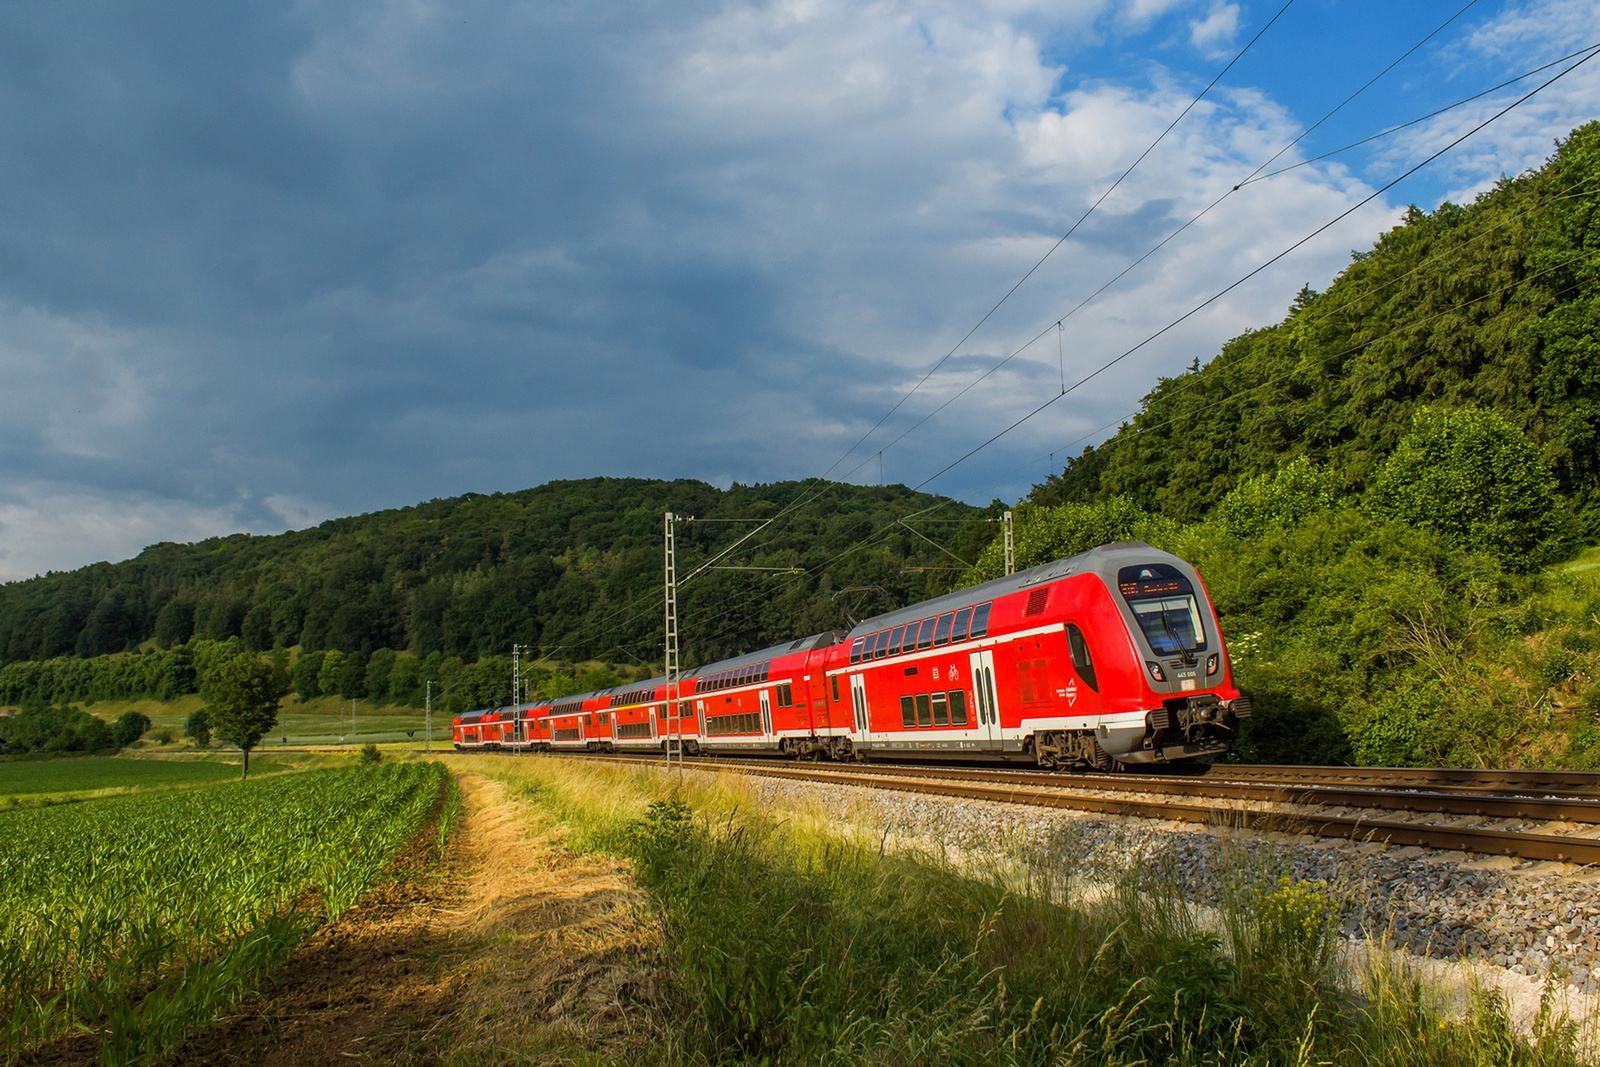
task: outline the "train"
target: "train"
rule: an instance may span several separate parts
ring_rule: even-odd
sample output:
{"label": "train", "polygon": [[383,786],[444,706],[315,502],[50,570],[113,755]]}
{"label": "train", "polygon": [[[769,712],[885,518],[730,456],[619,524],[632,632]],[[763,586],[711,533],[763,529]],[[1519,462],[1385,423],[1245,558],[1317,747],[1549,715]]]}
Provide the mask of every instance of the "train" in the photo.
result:
{"label": "train", "polygon": [[1183,559],[1141,542],[1116,542],[870,618],[850,628],[815,634],[685,671],[673,692],[664,676],[553,700],[469,712],[452,719],[452,739],[457,750],[629,752],[779,756],[800,759],[1000,759],[1051,768],[1100,770],[1223,755],[1250,714],[1250,700],[1233,685],[1231,665],[1211,599],[1197,571]]}

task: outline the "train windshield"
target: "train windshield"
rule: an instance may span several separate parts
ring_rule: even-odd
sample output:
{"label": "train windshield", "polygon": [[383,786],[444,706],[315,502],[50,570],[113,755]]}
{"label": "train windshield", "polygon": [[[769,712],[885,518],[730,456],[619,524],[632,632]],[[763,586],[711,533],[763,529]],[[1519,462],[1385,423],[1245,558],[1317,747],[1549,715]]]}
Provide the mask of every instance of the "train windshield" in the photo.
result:
{"label": "train windshield", "polygon": [[1121,568],[1118,575],[1119,590],[1131,609],[1152,651],[1161,656],[1198,652],[1207,648],[1207,637],[1192,585],[1176,568],[1165,563]]}

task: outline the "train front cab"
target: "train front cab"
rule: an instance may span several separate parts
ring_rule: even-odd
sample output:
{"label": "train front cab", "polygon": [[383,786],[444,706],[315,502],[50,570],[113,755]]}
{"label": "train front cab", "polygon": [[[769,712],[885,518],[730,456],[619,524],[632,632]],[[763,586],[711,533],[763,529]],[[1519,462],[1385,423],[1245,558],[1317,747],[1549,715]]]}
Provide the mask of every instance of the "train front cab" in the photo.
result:
{"label": "train front cab", "polygon": [[1115,762],[1136,763],[1225,753],[1239,721],[1249,714],[1248,700],[1233,689],[1215,615],[1198,575],[1183,560],[1140,543],[1113,544],[870,620],[834,650],[827,672],[830,686],[847,688],[857,747],[868,753],[940,756],[1007,756],[1048,766],[1083,765],[1109,770]]}

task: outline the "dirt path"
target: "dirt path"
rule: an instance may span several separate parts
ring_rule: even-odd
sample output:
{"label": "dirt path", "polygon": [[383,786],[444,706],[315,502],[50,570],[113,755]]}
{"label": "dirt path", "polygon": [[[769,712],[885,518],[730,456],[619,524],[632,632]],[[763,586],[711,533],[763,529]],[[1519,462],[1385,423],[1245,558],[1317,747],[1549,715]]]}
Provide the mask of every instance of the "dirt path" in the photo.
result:
{"label": "dirt path", "polygon": [[229,1065],[428,1064],[459,1060],[545,1060],[576,1048],[624,1055],[656,1033],[656,975],[659,938],[623,865],[611,860],[569,854],[550,836],[528,837],[528,814],[500,782],[471,774],[460,777],[464,803],[452,849],[442,867],[427,869],[426,845],[416,844],[397,860],[403,876],[381,886],[344,916],[314,933],[273,983],[172,1060],[176,1063]]}

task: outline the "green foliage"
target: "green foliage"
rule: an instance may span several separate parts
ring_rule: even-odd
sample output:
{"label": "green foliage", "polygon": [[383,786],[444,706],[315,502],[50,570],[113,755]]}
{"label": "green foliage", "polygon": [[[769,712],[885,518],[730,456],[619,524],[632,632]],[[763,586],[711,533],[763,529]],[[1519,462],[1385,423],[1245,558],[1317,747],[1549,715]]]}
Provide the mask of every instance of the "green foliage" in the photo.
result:
{"label": "green foliage", "polygon": [[1411,429],[1375,475],[1366,497],[1372,511],[1446,534],[1468,548],[1497,555],[1513,570],[1526,571],[1548,557],[1560,532],[1562,505],[1556,494],[1556,483],[1527,437],[1496,412],[1468,407],[1448,413],[1425,408],[1414,415]]}
{"label": "green foliage", "polygon": [[206,748],[210,746],[212,731],[210,715],[204,706],[194,711],[186,718],[184,728],[184,736],[193,740],[197,747]]}
{"label": "green foliage", "polygon": [[[1154,520],[1127,497],[1114,496],[1092,504],[1068,504],[1052,507],[1021,505],[1013,512],[1015,566],[1020,570],[1082,552],[1099,545],[1117,541],[1158,539],[1170,524]],[[980,554],[974,567],[959,579],[959,586],[976,584],[1005,574],[1003,539],[996,537]]]}
{"label": "green foliage", "polygon": [[164,700],[196,692],[205,673],[240,650],[237,640],[222,642],[197,641],[162,651],[143,653],[118,653],[84,660],[74,656],[10,663],[0,666],[0,704],[48,703],[152,697]]}
{"label": "green foliage", "polygon": [[279,710],[279,694],[271,665],[254,653],[242,653],[220,666],[205,689],[205,709],[218,738],[239,748],[245,752],[244,777],[248,775],[249,752],[277,722]]}
{"label": "green foliage", "polygon": [[375,743],[367,743],[360,749],[357,762],[363,766],[373,765],[382,761],[382,754]]}
{"label": "green foliage", "polygon": [[[436,807],[445,775],[438,764],[407,764],[357,771],[310,773],[14,812],[5,816],[6,847],[0,854],[0,1054],[16,1061],[67,1032],[92,1032],[103,1042],[102,1063],[156,1062],[249,991],[289,954],[314,919],[337,916],[359,896]],[[296,904],[315,900],[321,914],[299,913]]]}
{"label": "green foliage", "polygon": [[[750,530],[748,523],[794,509],[727,562],[796,572],[711,571],[685,586],[680,599],[689,664],[836,627],[847,607],[859,615],[900,605],[929,591],[928,578],[948,557],[894,520],[939,503],[942,520],[982,514],[966,506],[904,489],[804,482],[718,489],[702,482],[598,478],[555,482],[517,493],[465,496],[327,522],[314,529],[267,537],[240,534],[193,544],[158,544],[125,563],[92,566],[0,586],[0,663],[118,654],[154,635],[165,650],[187,647],[186,643],[229,641],[240,651],[299,646],[305,653],[371,654],[381,649],[471,662],[520,642],[552,660],[649,662],[659,656],[659,592],[662,512],[741,521],[685,523],[678,532],[679,563],[685,574]],[[296,669],[293,685],[301,697],[384,693],[368,659],[363,676]],[[959,553],[977,551],[989,531],[977,525],[937,523],[918,531]],[[413,685],[388,679],[386,698],[410,702]],[[886,527],[891,532],[843,556],[843,548]],[[832,594],[845,587],[868,588],[847,603]]]}
{"label": "green foliage", "polygon": [[0,721],[0,727],[3,731],[7,752],[65,753],[98,751],[116,747],[111,727],[99,718],[83,711],[75,705],[60,707],[33,705],[24,708],[9,720]]}
{"label": "green foliage", "polygon": [[150,729],[151,721],[144,713],[131,710],[120,715],[112,726],[114,744],[119,747],[125,747],[139,740]]}
{"label": "green foliage", "polygon": [[301,656],[296,662],[290,673],[295,694],[301,702],[309,701],[322,693],[320,681],[321,671],[326,653],[322,652],[313,652]]}
{"label": "green foliage", "polygon": [[1087,502],[1125,494],[1147,510],[1180,521],[1199,521],[1240,482],[1277,470],[1294,456],[1309,456],[1331,472],[1341,493],[1365,489],[1422,409],[1490,409],[1526,435],[1591,528],[1600,497],[1600,375],[1600,269],[1600,122],[1575,129],[1545,168],[1500,183],[1467,207],[1444,203],[1432,214],[1414,209],[1319,294],[1302,293],[1281,323],[1235,337],[1210,363],[1156,384],[1138,416],[1102,445],[1087,451],[1033,493],[1035,503]]}
{"label": "green foliage", "polygon": [[1334,478],[1303,456],[1297,456],[1272,475],[1264,474],[1244,480],[1222,499],[1212,515],[1228,533],[1236,537],[1255,537],[1269,529],[1296,526],[1312,515],[1326,510],[1333,504],[1335,497]]}

